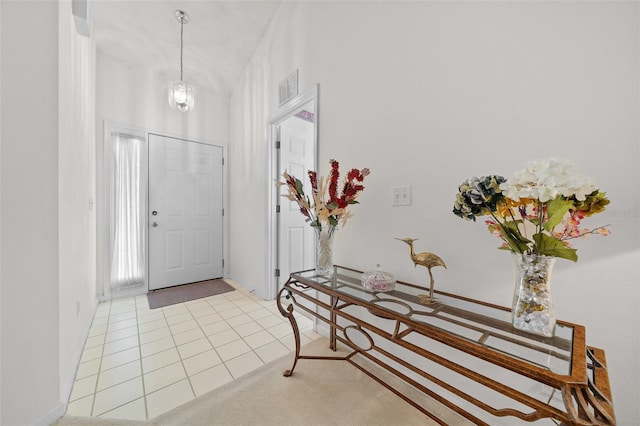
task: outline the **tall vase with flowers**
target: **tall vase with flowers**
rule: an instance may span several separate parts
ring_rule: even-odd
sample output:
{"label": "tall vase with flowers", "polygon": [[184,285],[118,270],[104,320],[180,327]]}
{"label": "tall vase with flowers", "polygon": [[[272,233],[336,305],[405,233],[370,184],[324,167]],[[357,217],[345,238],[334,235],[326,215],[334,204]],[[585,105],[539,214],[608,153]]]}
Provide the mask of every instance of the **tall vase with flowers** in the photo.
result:
{"label": "tall vase with flowers", "polygon": [[591,178],[582,175],[571,161],[552,158],[542,161],[531,161],[511,178],[506,179],[498,174],[465,180],[459,187],[453,210],[454,214],[464,219],[475,221],[478,216],[489,216],[485,222],[489,231],[503,241],[500,249],[512,251],[516,267],[516,287],[514,293],[512,311],[512,323],[515,328],[548,337],[553,335],[555,327],[555,317],[550,288],[551,273],[556,258],[562,258],[577,262],[577,251],[571,244],[572,240],[597,235],[607,236],[610,232],[606,225],[592,229],[580,227],[583,219],[603,211],[609,203],[605,193],[600,191]]}
{"label": "tall vase with flowers", "polygon": [[316,232],[316,273],[320,275],[331,275],[333,271],[333,238],[339,223],[343,227],[352,215],[348,208],[351,204],[358,204],[357,198],[364,189],[363,182],[365,177],[370,173],[369,169],[351,169],[344,178],[340,189],[339,186],[340,174],[338,161],[330,159],[331,169],[326,179],[318,176],[316,171],[308,171],[308,176],[311,188],[311,199],[304,191],[304,186],[301,180],[285,171],[283,175],[284,181],[277,182],[278,186],[286,185],[288,192],[282,196],[297,203],[302,213]]}

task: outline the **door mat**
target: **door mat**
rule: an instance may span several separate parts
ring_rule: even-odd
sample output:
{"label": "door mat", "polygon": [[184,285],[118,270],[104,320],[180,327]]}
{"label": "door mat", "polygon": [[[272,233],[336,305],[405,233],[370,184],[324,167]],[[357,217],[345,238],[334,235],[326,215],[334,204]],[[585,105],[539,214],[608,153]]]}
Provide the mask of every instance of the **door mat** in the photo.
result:
{"label": "door mat", "polygon": [[198,299],[228,292],[232,291],[235,289],[222,279],[215,279],[188,284],[181,285],[174,287],[156,290],[147,293],[148,302],[151,309],[159,308]]}

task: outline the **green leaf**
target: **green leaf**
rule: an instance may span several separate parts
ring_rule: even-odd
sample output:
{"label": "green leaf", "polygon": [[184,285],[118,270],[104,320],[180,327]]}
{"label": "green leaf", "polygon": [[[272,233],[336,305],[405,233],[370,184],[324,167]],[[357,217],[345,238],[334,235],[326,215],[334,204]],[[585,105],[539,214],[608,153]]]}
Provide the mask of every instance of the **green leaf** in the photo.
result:
{"label": "green leaf", "polygon": [[537,248],[537,252],[542,255],[564,258],[576,262],[578,258],[576,249],[566,247],[560,240],[543,233],[538,233],[533,236],[533,238]]}
{"label": "green leaf", "polygon": [[338,220],[333,216],[329,216],[328,218],[329,224],[333,226],[337,226],[338,224]]}
{"label": "green leaf", "polygon": [[296,190],[301,196],[304,195],[303,183],[298,179],[295,180],[296,186]]}
{"label": "green leaf", "polygon": [[505,221],[499,229],[502,236],[509,246],[511,250],[518,253],[526,252],[531,241],[522,236],[518,228],[518,223],[521,223],[523,221]]}
{"label": "green leaf", "polygon": [[547,202],[547,214],[548,220],[544,224],[544,229],[550,232],[557,225],[561,222],[564,216],[573,205],[573,202],[566,200],[561,197],[558,197],[554,199]]}

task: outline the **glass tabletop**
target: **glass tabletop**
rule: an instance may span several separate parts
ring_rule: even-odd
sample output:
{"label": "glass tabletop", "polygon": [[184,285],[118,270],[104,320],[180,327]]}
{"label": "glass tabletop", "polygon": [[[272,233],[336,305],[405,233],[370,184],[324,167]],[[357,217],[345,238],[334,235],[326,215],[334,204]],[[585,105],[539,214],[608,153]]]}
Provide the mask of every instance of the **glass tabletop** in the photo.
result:
{"label": "glass tabletop", "polygon": [[544,369],[563,375],[571,375],[571,354],[574,334],[572,325],[557,324],[554,336],[549,338],[518,331],[511,326],[509,310],[447,293],[435,292],[435,302],[425,301],[429,289],[401,282],[397,282],[394,290],[383,292],[365,289],[361,284],[362,272],[335,265],[335,273],[331,276],[317,275],[314,270],[304,271],[291,274],[292,279],[305,283],[362,301],[387,311],[433,328],[440,329],[487,348],[503,353]]}

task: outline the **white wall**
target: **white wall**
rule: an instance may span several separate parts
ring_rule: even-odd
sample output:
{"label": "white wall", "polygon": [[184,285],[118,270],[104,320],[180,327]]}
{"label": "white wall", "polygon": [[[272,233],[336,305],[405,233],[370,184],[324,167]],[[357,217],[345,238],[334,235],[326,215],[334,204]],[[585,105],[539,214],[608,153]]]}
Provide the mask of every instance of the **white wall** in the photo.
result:
{"label": "white wall", "polygon": [[61,1],[60,5],[59,52],[59,150],[58,154],[59,168],[59,261],[60,371],[60,387],[61,399],[66,402],[70,393],[97,301],[96,286],[95,133],[95,45],[93,39],[81,36],[77,33],[73,19],[70,1]]}
{"label": "white wall", "polygon": [[[2,291],[0,290],[0,372],[1,374],[2,356],[2,317],[1,313],[2,309]],[[2,255],[2,226],[0,226],[0,289],[2,288],[2,261],[1,263]],[[0,102],[0,166],[2,163],[2,151],[1,147],[2,135],[2,102]],[[0,95],[2,92],[2,69],[1,65],[2,51],[2,33],[0,30]],[[2,175],[0,172],[0,225],[2,222]],[[0,385],[0,419],[2,419],[2,388]],[[0,3],[0,22],[2,22],[2,7]]]}
{"label": "white wall", "polygon": [[[70,2],[26,2],[1,0],[0,5],[2,23],[0,36],[2,61],[0,86],[2,90],[0,203],[2,220],[0,229],[1,331],[1,424],[47,424],[62,415],[96,302],[96,184],[96,158],[101,148],[103,120],[125,123],[162,132],[215,142],[226,142],[228,138],[228,97],[201,88],[197,93],[196,110],[186,115],[169,109],[166,99],[167,77],[150,75],[141,69],[130,68],[113,60],[101,58],[99,76],[95,75],[96,59],[94,41],[77,35],[73,26]],[[101,102],[95,103],[96,91]]]}
{"label": "white wall", "polygon": [[58,4],[54,2],[26,2],[2,1],[2,42],[2,159],[2,223],[2,278],[2,328],[1,332],[2,348],[1,384],[2,388],[2,424],[32,424],[59,402],[60,391],[59,364],[59,318],[58,295],[59,282],[58,249],[59,243],[58,220],[58,152]]}
{"label": "white wall", "polygon": [[[104,121],[180,137],[187,139],[220,144],[227,144],[229,140],[229,97],[213,90],[198,86],[195,87],[195,110],[185,113],[170,108],[167,98],[167,83],[175,78],[140,67],[103,54],[98,49],[96,63],[96,103],[97,181],[98,189],[102,188],[103,141]],[[98,294],[103,294],[103,262],[98,261]],[[103,259],[104,235],[99,226],[98,245],[98,259]],[[98,203],[101,203],[105,195],[98,191]],[[102,224],[103,220],[99,206],[98,223]]]}
{"label": "white wall", "polygon": [[78,36],[73,25],[70,2],[22,2],[2,1],[2,10],[2,255],[2,414],[0,424],[49,424],[64,413],[65,403],[71,388],[96,301],[95,278],[95,214],[89,199],[95,198],[94,169],[94,48],[92,41]]}
{"label": "white wall", "polygon": [[[102,139],[102,126],[103,120],[126,124],[161,132],[192,137],[191,139],[228,142],[228,107],[229,97],[204,87],[195,86],[195,110],[185,113],[170,108],[167,98],[167,84],[176,77],[152,71],[146,68],[127,63],[103,54],[98,50],[97,63],[96,102],[97,135]],[[188,82],[188,74],[184,80]]]}
{"label": "white wall", "polygon": [[[340,161],[344,168],[371,168],[359,205],[353,207],[354,218],[335,237],[335,262],[369,270],[377,263],[403,280],[428,283],[425,269],[413,269],[406,246],[393,237],[417,237],[416,251],[434,251],[443,257],[449,269],[434,270],[437,288],[504,305],[511,303],[514,271],[506,253],[494,249],[499,245],[482,224],[462,221],[451,213],[458,184],[470,176],[488,174],[510,175],[531,159],[555,156],[573,159],[584,172],[592,176],[612,201],[607,213],[584,222],[589,226],[611,224],[612,236],[578,241],[579,262],[558,261],[554,277],[556,308],[561,319],[586,325],[588,344],[606,349],[618,424],[635,424],[639,422],[640,372],[638,365],[638,279],[640,195],[637,190],[640,138],[639,113],[639,3],[629,2],[284,2],[231,98],[230,186],[231,216],[231,274],[236,281],[266,295],[264,271],[266,177],[265,117],[277,110],[277,84],[298,67],[301,91],[320,83],[320,173],[326,174],[331,157]],[[391,207],[391,186],[412,186],[413,202],[409,207]]]}

